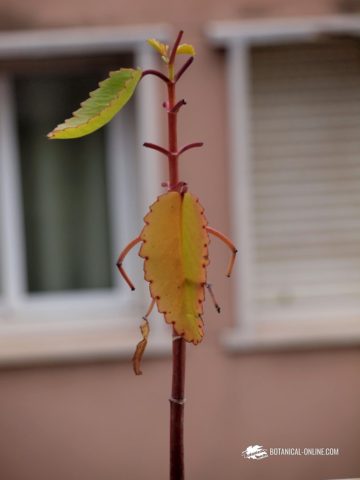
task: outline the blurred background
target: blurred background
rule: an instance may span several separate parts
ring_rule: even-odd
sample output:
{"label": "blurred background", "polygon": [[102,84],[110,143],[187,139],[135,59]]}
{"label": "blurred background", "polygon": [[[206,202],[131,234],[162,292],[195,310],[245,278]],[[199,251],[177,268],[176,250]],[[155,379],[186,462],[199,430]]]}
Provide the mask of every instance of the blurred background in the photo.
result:
{"label": "blurred background", "polygon": [[[135,97],[109,126],[82,140],[50,142],[45,136],[77,107],[109,72],[123,66],[160,67],[155,53],[144,41],[151,36],[171,43],[180,28],[185,31],[184,41],[196,46],[196,60],[179,84],[178,95],[189,104],[179,112],[179,144],[204,140],[204,148],[186,153],[180,160],[181,176],[204,205],[209,223],[234,239],[240,251],[232,280],[224,277],[229,253],[216,239],[212,241],[209,277],[223,311],[218,315],[209,301],[205,308],[205,336],[201,345],[187,347],[185,454],[187,479],[314,480],[360,476],[360,213],[360,0],[285,1],[281,0],[195,0],[191,3],[155,0],[151,2],[0,0],[0,479],[5,480],[135,480],[168,478],[169,397],[171,380],[171,332],[157,313],[152,314],[149,347],[143,362],[143,377],[133,375],[130,359],[140,335],[139,326],[150,299],[136,250],[125,262],[138,288],[130,295],[114,267],[120,250],[139,233],[147,208],[161,192],[166,173],[164,158],[140,147],[144,141],[164,142],[165,113],[161,106],[166,93],[161,82],[147,78],[141,82]],[[244,459],[242,452],[252,444],[270,448],[335,448],[339,455],[270,456],[261,460]]]}

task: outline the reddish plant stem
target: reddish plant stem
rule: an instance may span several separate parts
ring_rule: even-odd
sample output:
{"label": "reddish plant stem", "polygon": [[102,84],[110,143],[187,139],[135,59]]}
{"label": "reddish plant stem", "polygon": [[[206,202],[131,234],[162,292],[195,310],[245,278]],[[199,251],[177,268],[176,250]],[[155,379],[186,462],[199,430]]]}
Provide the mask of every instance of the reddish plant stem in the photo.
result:
{"label": "reddish plant stem", "polygon": [[146,142],[142,145],[145,147],[153,149],[163,154],[167,157],[169,157],[170,153],[168,150],[156,144],[150,143],[151,142]]}
{"label": "reddish plant stem", "polygon": [[[177,111],[172,111],[176,103],[175,96],[175,84],[172,80],[168,85],[168,138],[169,152],[177,152]],[[173,154],[168,156],[169,162],[169,186],[170,190],[175,189],[179,181],[178,174],[178,156]]]}
{"label": "reddish plant stem", "polygon": [[[185,366],[185,361],[186,345],[183,338],[179,338],[173,341],[173,364],[172,387],[172,397],[170,400],[170,480],[184,480],[184,443],[183,439],[184,427],[184,402]],[[174,332],[174,337],[177,335]]]}
{"label": "reddish plant stem", "polygon": [[[184,443],[183,439],[184,421],[184,398],[185,376],[185,362],[186,346],[183,338],[178,338],[174,329],[173,332],[173,361],[172,388],[170,402],[170,480],[184,480]],[[174,78],[170,78],[173,71],[176,49],[182,35],[181,31],[174,45],[169,64],[170,81],[167,85],[168,91],[168,148],[169,152],[177,152],[178,148],[177,141],[177,112],[176,106],[175,83]],[[176,190],[179,183],[178,168],[178,155],[168,154],[169,170],[169,190]]]}
{"label": "reddish plant stem", "polygon": [[171,51],[169,61],[169,65],[174,65],[176,53],[177,53],[177,49],[179,45],[182,38],[184,32],[181,29],[178,34]]}
{"label": "reddish plant stem", "polygon": [[196,142],[183,146],[178,153],[179,156],[183,153],[189,150],[189,149],[201,147],[204,145],[203,142]]}
{"label": "reddish plant stem", "polygon": [[177,82],[192,63],[194,61],[194,57],[190,57],[180,69],[175,76],[175,82]]}
{"label": "reddish plant stem", "polygon": [[142,72],[141,78],[145,77],[147,75],[152,75],[156,76],[166,83],[166,85],[169,81],[169,80],[165,75],[158,71],[156,70],[150,69]]}

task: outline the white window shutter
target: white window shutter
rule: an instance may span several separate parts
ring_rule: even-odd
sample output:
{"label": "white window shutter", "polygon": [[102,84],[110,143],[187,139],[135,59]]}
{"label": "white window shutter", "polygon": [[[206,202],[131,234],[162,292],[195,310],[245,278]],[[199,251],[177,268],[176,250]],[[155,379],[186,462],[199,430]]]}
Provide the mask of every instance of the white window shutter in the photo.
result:
{"label": "white window shutter", "polygon": [[353,40],[329,40],[311,44],[253,48],[251,54],[251,141],[253,193],[254,273],[254,303],[258,317],[266,319],[278,316],[302,318],[337,317],[360,314],[360,45]]}

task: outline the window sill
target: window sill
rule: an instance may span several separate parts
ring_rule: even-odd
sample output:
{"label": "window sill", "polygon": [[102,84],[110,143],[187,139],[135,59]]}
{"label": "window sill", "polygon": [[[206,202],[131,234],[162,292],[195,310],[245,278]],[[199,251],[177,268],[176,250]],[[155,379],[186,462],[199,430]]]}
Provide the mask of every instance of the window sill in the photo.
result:
{"label": "window sill", "polygon": [[338,322],[302,322],[296,325],[277,322],[273,325],[260,324],[251,331],[240,327],[229,329],[225,332],[221,339],[223,347],[230,353],[238,353],[295,350],[317,349],[324,348],[335,348],[360,345],[360,324],[359,319],[353,319],[355,320],[342,323]]}
{"label": "window sill", "polygon": [[[26,366],[31,365],[67,363],[112,360],[130,360],[141,337],[139,329],[110,324],[105,326],[96,325],[76,326],[71,328],[67,325],[52,327],[44,327],[31,331],[20,326],[0,333],[0,367]],[[154,328],[150,333],[151,337],[145,356],[155,358],[169,355],[172,347],[170,338],[166,331],[158,331]]]}

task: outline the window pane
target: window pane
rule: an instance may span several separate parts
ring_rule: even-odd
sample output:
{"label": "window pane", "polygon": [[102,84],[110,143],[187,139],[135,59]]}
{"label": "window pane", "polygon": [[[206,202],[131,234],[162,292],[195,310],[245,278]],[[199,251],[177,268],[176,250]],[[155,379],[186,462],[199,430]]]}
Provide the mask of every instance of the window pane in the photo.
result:
{"label": "window pane", "polygon": [[26,247],[28,290],[32,292],[55,291],[112,287],[109,233],[108,208],[107,202],[104,129],[82,139],[51,141],[46,138],[46,134],[78,107],[89,91],[95,88],[99,79],[82,75],[69,76],[68,75],[35,75],[17,76],[15,83],[16,103],[21,165],[24,220],[26,239]]}

